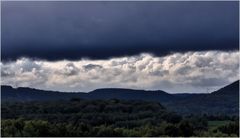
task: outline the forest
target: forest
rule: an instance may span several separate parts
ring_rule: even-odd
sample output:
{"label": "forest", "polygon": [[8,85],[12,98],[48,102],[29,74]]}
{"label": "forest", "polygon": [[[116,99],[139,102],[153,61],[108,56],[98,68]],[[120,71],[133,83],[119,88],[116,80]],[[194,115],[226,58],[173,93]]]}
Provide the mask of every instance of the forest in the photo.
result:
{"label": "forest", "polygon": [[102,100],[86,100],[77,98],[73,98],[70,100],[42,101],[14,102],[3,102],[1,108],[2,115],[1,130],[1,135],[5,137],[22,137],[28,136],[35,137],[39,136],[43,137],[48,136],[48,137],[71,136],[116,136],[131,137],[136,136],[140,137],[153,136],[181,136],[185,137],[192,136],[207,137],[205,136],[234,137],[239,136],[239,116],[211,115],[206,114],[202,115],[181,115],[167,109],[158,102],[150,102],[139,100],[120,100],[116,99]]}

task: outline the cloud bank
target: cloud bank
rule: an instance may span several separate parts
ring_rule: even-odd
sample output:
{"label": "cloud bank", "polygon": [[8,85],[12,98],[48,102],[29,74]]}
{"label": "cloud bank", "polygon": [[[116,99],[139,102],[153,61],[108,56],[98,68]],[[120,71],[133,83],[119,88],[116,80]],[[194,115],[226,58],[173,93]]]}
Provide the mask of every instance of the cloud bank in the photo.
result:
{"label": "cloud bank", "polygon": [[21,58],[15,61],[9,62],[1,62],[1,85],[10,85],[14,87],[29,87],[48,90],[69,91],[90,91],[99,88],[109,88],[113,87],[137,89],[157,90],[158,89],[165,90],[169,92],[178,93],[189,92],[194,93],[211,91],[221,87],[239,79],[239,52],[237,51],[228,52],[214,51],[210,51],[206,52],[198,52],[176,53],[162,57],[156,57],[148,53],[132,56],[114,58],[107,60],[96,60],[84,59],[77,61],[63,60],[57,61],[34,60],[27,58]]}
{"label": "cloud bank", "polygon": [[55,61],[64,59],[73,60],[80,60],[81,58],[102,59],[117,57],[137,55],[143,53],[152,53],[157,56],[164,56],[172,52],[204,51],[205,50],[220,50],[224,51],[233,50],[237,50],[239,46],[239,1],[223,1],[219,2],[211,1],[200,1],[196,2],[188,1],[134,1],[73,1],[64,1],[58,2],[44,1],[40,2],[26,1],[25,2],[5,1],[1,2],[1,40],[2,54],[1,56],[3,60],[15,60],[22,57],[37,58]]}

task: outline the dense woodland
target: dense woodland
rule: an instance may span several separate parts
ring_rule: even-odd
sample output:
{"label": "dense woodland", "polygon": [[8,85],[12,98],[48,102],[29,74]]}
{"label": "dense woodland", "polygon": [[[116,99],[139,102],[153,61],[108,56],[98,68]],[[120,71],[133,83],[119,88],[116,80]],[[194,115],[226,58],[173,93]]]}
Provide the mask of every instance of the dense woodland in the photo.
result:
{"label": "dense woodland", "polygon": [[138,100],[120,100],[116,99],[104,100],[86,100],[75,98],[70,100],[48,101],[15,102],[3,102],[1,108],[2,114],[1,135],[4,136],[227,136],[225,137],[234,136],[239,136],[239,116],[214,116],[205,114],[200,116],[192,115],[184,116],[170,111],[157,102],[150,102]]}
{"label": "dense woodland", "polygon": [[105,100],[113,99],[130,100],[140,100],[158,102],[168,109],[176,112],[183,115],[195,114],[196,115],[203,115],[205,114],[218,116],[223,115],[235,116],[239,115],[239,81],[235,81],[235,82],[218,90],[208,94],[170,94],[160,90],[156,91],[135,90],[129,89],[110,88],[106,89],[99,89],[92,91],[88,93],[78,92],[74,93],[66,92],[60,92],[46,91],[28,88],[13,88],[9,86],[1,86],[1,101],[4,102],[39,101],[48,101],[65,100],[69,100],[74,97],[77,98],[92,100],[100,99]]}

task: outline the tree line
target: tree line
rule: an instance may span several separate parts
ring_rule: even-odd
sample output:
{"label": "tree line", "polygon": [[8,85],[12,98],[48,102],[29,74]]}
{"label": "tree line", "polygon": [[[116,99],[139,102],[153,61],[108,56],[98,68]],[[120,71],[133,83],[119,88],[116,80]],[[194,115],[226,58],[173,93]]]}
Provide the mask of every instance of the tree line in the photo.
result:
{"label": "tree line", "polygon": [[[1,109],[2,113],[1,132],[2,136],[59,136],[128,136],[182,136],[186,137],[191,136],[239,136],[239,130],[238,117],[218,116],[182,116],[168,110],[160,104],[156,102],[149,102],[137,100],[120,100],[116,99],[104,100],[84,100],[75,98],[68,101],[25,102],[8,102],[2,103]],[[219,120],[219,118],[223,121],[227,121],[226,125],[221,125],[209,128],[209,121],[214,120]]]}

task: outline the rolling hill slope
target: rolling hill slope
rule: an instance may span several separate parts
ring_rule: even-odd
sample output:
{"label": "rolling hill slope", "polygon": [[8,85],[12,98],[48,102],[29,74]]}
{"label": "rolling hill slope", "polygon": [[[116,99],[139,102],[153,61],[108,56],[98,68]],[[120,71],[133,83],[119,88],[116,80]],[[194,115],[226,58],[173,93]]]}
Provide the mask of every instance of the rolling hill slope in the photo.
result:
{"label": "rolling hill slope", "polygon": [[167,105],[164,105],[175,111],[179,112],[183,114],[225,114],[238,115],[239,113],[239,81],[237,81],[220,89],[209,94],[192,94],[178,100],[176,100],[172,102],[167,103]]}
{"label": "rolling hill slope", "polygon": [[115,88],[97,89],[88,93],[78,92],[74,93],[66,92],[62,92],[46,91],[29,88],[17,88],[15,89],[10,86],[1,86],[1,91],[2,101],[32,101],[53,100],[62,100],[74,98],[93,99],[111,99],[115,98],[117,99],[136,100],[157,101],[163,102],[171,100],[175,98],[176,97],[163,91],[151,91],[139,90],[125,89]]}
{"label": "rolling hill slope", "polygon": [[209,94],[170,94],[160,90],[156,91],[135,90],[129,89],[111,88],[99,89],[92,91],[88,93],[78,92],[77,93],[61,92],[46,91],[28,88],[19,88],[15,89],[9,86],[1,86],[1,98],[3,102],[22,101],[41,101],[64,100],[68,100],[72,98],[93,99],[111,99],[116,98],[114,99],[135,100],[139,100],[152,101],[159,102],[171,110],[178,112],[182,114],[223,114],[238,115],[239,109],[239,81],[237,81],[216,91]]}

